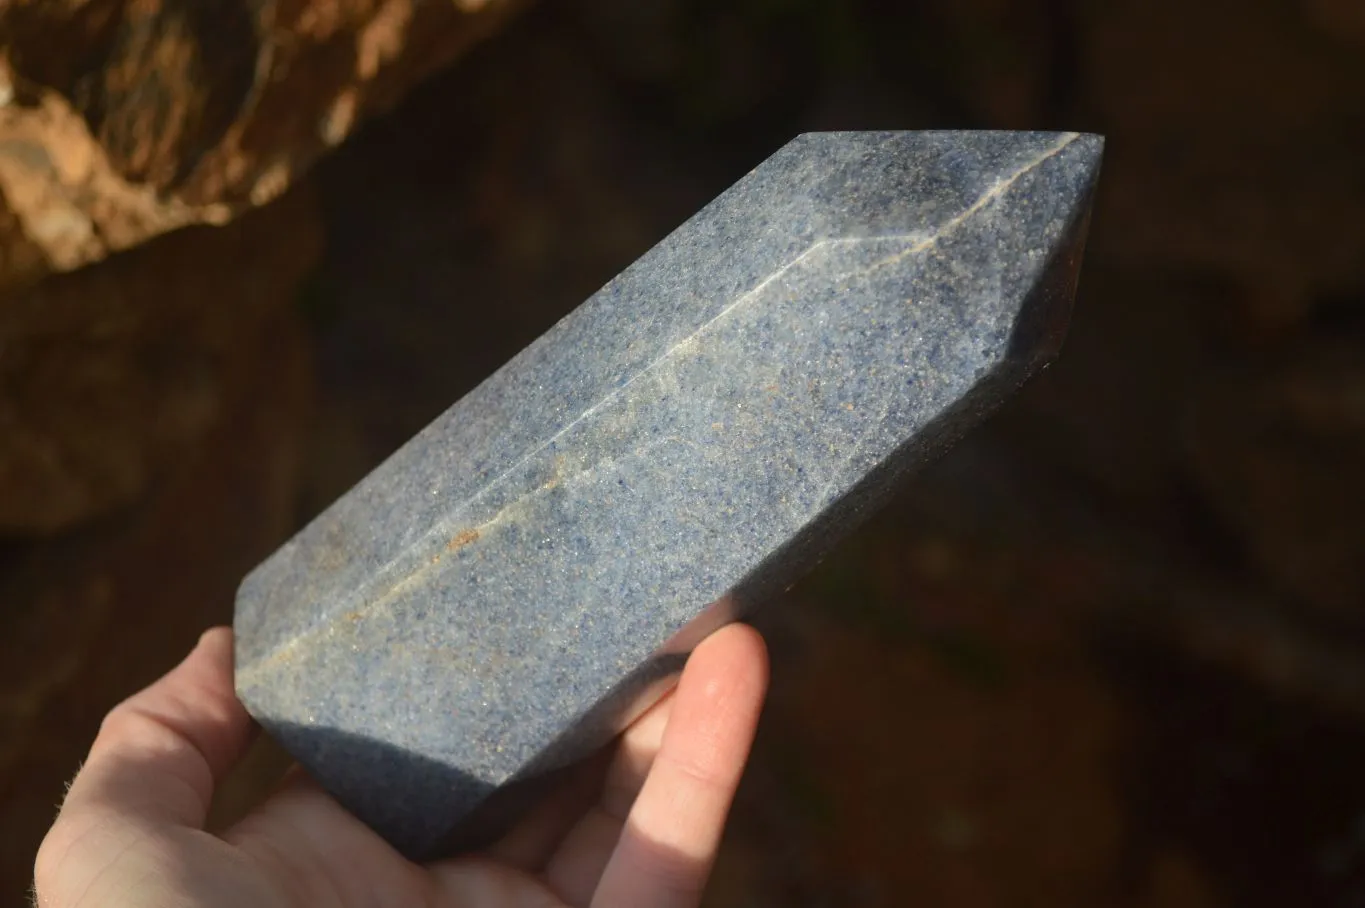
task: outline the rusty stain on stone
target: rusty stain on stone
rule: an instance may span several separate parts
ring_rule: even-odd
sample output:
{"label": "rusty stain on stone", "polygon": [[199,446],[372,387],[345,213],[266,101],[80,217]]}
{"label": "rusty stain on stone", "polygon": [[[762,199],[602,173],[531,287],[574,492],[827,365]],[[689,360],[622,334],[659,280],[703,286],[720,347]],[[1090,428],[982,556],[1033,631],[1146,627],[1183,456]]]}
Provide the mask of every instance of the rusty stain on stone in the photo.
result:
{"label": "rusty stain on stone", "polygon": [[453,537],[447,546],[448,551],[455,552],[476,541],[480,538],[480,532],[476,529],[471,528],[463,531]]}

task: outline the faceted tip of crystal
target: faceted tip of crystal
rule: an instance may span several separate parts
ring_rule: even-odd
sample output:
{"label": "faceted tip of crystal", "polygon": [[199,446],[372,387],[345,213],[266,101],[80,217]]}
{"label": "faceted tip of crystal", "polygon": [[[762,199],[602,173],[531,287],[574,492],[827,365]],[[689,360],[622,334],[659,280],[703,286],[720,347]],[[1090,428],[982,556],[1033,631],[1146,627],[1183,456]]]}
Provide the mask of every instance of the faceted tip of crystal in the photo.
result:
{"label": "faceted tip of crystal", "polygon": [[1078,287],[1080,271],[1088,236],[1093,199],[1104,151],[1104,137],[1080,132],[1069,142],[1063,152],[1044,165],[1055,170],[1055,175],[1045,182],[1065,211],[1065,226],[1050,246],[1045,264],[1039,271],[1034,285],[1021,302],[1010,345],[1010,357],[1036,366],[1048,363],[1058,356],[1067,333]]}

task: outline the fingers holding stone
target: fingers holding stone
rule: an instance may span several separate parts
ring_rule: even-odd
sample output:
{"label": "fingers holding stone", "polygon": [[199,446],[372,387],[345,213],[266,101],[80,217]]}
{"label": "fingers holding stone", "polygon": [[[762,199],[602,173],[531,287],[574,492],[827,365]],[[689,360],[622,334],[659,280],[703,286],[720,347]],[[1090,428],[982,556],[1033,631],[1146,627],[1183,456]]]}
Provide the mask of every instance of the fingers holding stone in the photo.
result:
{"label": "fingers holding stone", "polygon": [[605,779],[601,797],[601,808],[608,814],[624,822],[647,777],[661,746],[665,730],[672,715],[675,691],[670,691],[664,698],[645,713],[625,732]]}
{"label": "fingers holding stone", "polygon": [[232,675],[232,636],[229,628],[216,628],[204,634],[186,660],[158,681],[118,705],[106,716],[86,762],[72,784],[62,810],[64,818],[87,810],[106,809],[128,819],[195,827],[203,826],[216,784],[241,757],[255,732],[254,724],[234,694]]}
{"label": "fingers holding stone", "polygon": [[185,661],[152,685],[116,706],[106,717],[86,761],[70,787],[58,817],[35,856],[35,890],[54,903],[86,899],[98,881],[109,887],[128,883],[109,871],[115,861],[123,861],[123,872],[150,878],[131,855],[140,850],[144,861],[155,856],[159,833],[202,827],[218,780],[236,763],[252,737],[254,726],[234,695],[232,683],[232,637],[227,628],[217,628],[205,634]]}
{"label": "fingers holding stone", "polygon": [[600,780],[594,800],[585,810],[580,810],[567,833],[561,836],[544,866],[544,875],[551,887],[571,906],[588,905],[620,835],[629,809],[640,789],[658,750],[672,708],[673,696],[671,691],[652,706],[623,733]]}
{"label": "fingers holding stone", "polygon": [[[765,646],[756,631],[742,624],[724,628],[699,645],[689,661],[674,697],[646,779],[635,797],[591,903],[596,908],[649,904],[655,908],[690,908],[698,903],[716,854],[729,810],[751,747],[767,685],[768,668]],[[624,763],[619,780],[627,782],[639,766]],[[612,797],[624,799],[625,784]]]}
{"label": "fingers holding stone", "polygon": [[558,781],[548,796],[511,830],[486,850],[486,857],[529,873],[541,872],[583,816],[597,803],[612,752],[604,750],[574,768]]}

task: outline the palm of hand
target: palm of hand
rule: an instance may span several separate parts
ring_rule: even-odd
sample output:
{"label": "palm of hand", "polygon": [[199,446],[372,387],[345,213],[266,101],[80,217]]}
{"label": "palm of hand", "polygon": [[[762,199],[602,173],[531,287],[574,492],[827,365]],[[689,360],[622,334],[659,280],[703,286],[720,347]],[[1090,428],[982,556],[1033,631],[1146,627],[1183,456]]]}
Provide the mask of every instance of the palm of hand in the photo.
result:
{"label": "palm of hand", "polygon": [[34,889],[43,908],[228,908],[298,908],[320,906],[519,908],[561,906],[681,908],[698,904],[754,732],[767,680],[762,640],[748,627],[731,626],[710,637],[693,654],[676,691],[627,729],[604,772],[591,768],[485,853],[421,866],[407,861],[298,772],[248,817],[218,836],[202,829],[215,785],[243,753],[251,738],[252,724],[232,693],[230,632],[212,630],[179,668],[111,712],[37,857]]}

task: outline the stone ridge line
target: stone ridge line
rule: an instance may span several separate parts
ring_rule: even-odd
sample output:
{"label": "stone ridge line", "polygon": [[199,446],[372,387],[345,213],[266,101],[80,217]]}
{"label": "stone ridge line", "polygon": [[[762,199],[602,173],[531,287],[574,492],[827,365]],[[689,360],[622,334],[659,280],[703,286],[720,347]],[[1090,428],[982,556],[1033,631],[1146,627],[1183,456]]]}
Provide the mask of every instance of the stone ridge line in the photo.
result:
{"label": "stone ridge line", "polygon": [[[899,261],[909,255],[923,251],[934,245],[941,239],[955,230],[988,204],[1002,196],[1020,179],[1063,151],[1080,137],[1080,133],[1067,133],[1058,143],[1021,167],[1007,177],[1000,180],[964,211],[947,222],[938,230],[923,241],[869,265],[868,272]],[[885,239],[895,239],[901,237],[888,237]]]}
{"label": "stone ridge line", "polygon": [[[920,242],[871,264],[863,273],[869,273],[887,265],[900,261],[909,255],[924,251],[967,221],[979,211],[992,202],[1002,197],[1018,180],[1067,148],[1080,137],[1080,133],[1068,133],[1054,145],[1004,179],[999,180],[975,202],[961,213],[948,221],[938,230]],[[816,510],[806,516],[812,517],[824,506],[840,475],[861,453],[867,438],[874,432],[893,404],[888,404],[888,410],[876,421],[869,423],[850,447],[850,452],[835,468],[816,499]],[[885,239],[896,239],[901,237],[889,237]]]}
{"label": "stone ridge line", "polygon": [[[448,538],[452,527],[461,522],[456,518],[500,486],[505,480],[589,417],[615,401],[636,382],[670,362],[719,323],[758,297],[764,289],[820,250],[834,246],[913,239],[919,234],[897,234],[881,236],[825,239],[817,241],[635,373],[630,379],[593,404],[451,511],[451,516],[442,520],[376,572],[376,577],[392,572],[415,551],[424,549],[435,538]],[[926,250],[970,220],[974,215],[1009,191],[1016,182],[1073,144],[1081,134],[1073,132],[993,185],[974,202],[921,241],[866,267],[865,274]],[[336,609],[340,613],[357,615],[383,606],[425,578],[439,565],[440,557],[423,561],[419,567],[367,602],[363,590],[357,590]],[[284,656],[296,650],[303,641],[328,631],[332,624],[321,627],[317,621],[238,670],[237,677],[249,684],[252,676],[260,674]],[[477,526],[461,531],[476,536],[506,520],[507,514],[547,489],[541,485],[512,501]],[[817,498],[821,506],[837,478],[838,471]],[[568,478],[570,482],[601,467],[601,462]],[[852,461],[861,447],[861,439],[845,463]]]}

